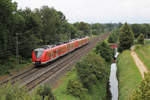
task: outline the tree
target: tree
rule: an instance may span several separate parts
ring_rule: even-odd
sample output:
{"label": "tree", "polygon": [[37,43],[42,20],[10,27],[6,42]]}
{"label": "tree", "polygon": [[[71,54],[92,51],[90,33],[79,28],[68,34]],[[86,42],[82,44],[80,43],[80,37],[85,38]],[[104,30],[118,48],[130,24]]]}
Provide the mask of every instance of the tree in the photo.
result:
{"label": "tree", "polygon": [[140,44],[144,44],[144,35],[142,34],[141,33],[138,37],[137,42]]}
{"label": "tree", "polygon": [[49,85],[43,85],[45,86],[41,86],[36,90],[36,94],[42,97],[42,100],[56,100],[55,96],[53,94]]}
{"label": "tree", "polygon": [[103,32],[104,32],[104,26],[102,24],[96,23],[91,25],[92,33],[93,35],[97,35]]}
{"label": "tree", "polygon": [[67,87],[67,89],[68,93],[73,95],[74,96],[81,98],[83,95],[87,90],[88,89],[83,88],[83,86],[80,81],[76,80],[69,80]]}
{"label": "tree", "polygon": [[0,58],[4,58],[2,59],[8,58],[9,55],[11,55],[10,49],[13,49],[9,47],[11,46],[12,48],[11,43],[12,41],[10,40],[14,37],[11,36],[13,36],[12,29],[12,20],[14,16],[13,15],[15,14],[16,10],[17,6],[16,8],[16,3],[12,3],[12,1],[10,0],[0,0]]}
{"label": "tree", "polygon": [[83,34],[80,36],[85,36],[90,34],[90,25],[89,24],[84,22],[79,22],[81,23],[75,23],[74,25],[80,32],[81,30]]}
{"label": "tree", "polygon": [[130,100],[150,100],[150,73],[147,73],[145,76],[144,80],[142,80],[142,81],[138,87],[133,91],[131,97],[130,95]]}
{"label": "tree", "polygon": [[113,51],[105,41],[97,44],[95,52],[104,58],[106,62],[111,62],[113,58]]}
{"label": "tree", "polygon": [[118,41],[119,31],[120,30],[116,29],[112,31],[108,39],[108,42],[111,43],[117,43]]}
{"label": "tree", "polygon": [[120,30],[119,41],[119,48],[118,48],[121,53],[124,49],[125,50],[128,49],[132,46],[134,41],[134,37],[133,33],[131,29],[126,22],[121,28]]}
{"label": "tree", "polygon": [[88,89],[90,89],[91,85],[95,84],[98,81],[107,80],[108,78],[108,72],[107,70],[108,68],[105,61],[98,55],[94,53],[91,53],[89,54],[81,61],[76,64],[77,72],[78,75],[81,82],[82,82],[83,86],[87,88]]}
{"label": "tree", "polygon": [[47,6],[43,6],[41,10],[42,21],[43,25],[43,30],[42,35],[43,37],[42,38],[44,43],[42,43],[46,45],[49,44],[54,44],[57,34],[56,36],[56,10],[54,8],[50,8]]}

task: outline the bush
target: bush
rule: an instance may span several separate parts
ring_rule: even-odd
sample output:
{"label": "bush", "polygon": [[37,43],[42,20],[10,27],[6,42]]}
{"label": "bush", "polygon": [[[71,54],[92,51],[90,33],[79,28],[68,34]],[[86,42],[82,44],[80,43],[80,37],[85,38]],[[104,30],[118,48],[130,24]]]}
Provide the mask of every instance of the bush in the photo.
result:
{"label": "bush", "polygon": [[37,90],[36,94],[42,97],[42,100],[56,100],[56,99],[53,94],[51,90],[50,86],[46,85],[42,86],[40,86]]}
{"label": "bush", "polygon": [[106,62],[111,62],[113,58],[113,49],[110,48],[108,44],[108,42],[107,44],[104,40],[104,42],[100,43],[97,44],[95,52],[104,58]]}
{"label": "bush", "polygon": [[36,91],[30,94],[27,90],[26,88],[22,88],[18,87],[18,86],[17,84],[13,85],[9,84],[5,84],[7,85],[0,86],[0,100],[56,100],[52,93],[50,89],[50,87],[46,86],[45,85],[40,87],[35,90]]}
{"label": "bush", "polygon": [[141,48],[143,46],[141,45],[135,45],[134,50],[137,50]]}
{"label": "bush", "polygon": [[20,88],[16,85],[12,86],[11,84],[7,84],[7,85],[0,86],[0,100],[38,100],[41,98],[37,99],[39,97],[33,96],[31,96],[25,88]]}
{"label": "bush", "polygon": [[142,34],[140,34],[137,39],[138,44],[144,44],[144,35]]}
{"label": "bush", "polygon": [[117,43],[118,42],[119,30],[117,29],[115,30],[113,30],[109,36],[108,41],[110,43]]}
{"label": "bush", "polygon": [[101,81],[101,80],[108,79],[108,70],[107,70],[109,67],[108,68],[104,60],[98,55],[94,53],[89,53],[84,59],[76,64],[77,72],[78,75],[80,80],[84,86],[85,87],[88,89],[90,89],[91,85],[95,84],[98,80]]}
{"label": "bush", "polygon": [[144,80],[142,80],[142,81],[137,89],[133,91],[132,95],[130,96],[130,100],[150,100],[150,73],[148,73],[147,75],[146,73]]}
{"label": "bush", "polygon": [[67,89],[68,93],[73,95],[73,96],[81,98],[83,95],[87,90],[88,89],[83,88],[82,84],[78,81],[76,80],[69,80],[67,87]]}

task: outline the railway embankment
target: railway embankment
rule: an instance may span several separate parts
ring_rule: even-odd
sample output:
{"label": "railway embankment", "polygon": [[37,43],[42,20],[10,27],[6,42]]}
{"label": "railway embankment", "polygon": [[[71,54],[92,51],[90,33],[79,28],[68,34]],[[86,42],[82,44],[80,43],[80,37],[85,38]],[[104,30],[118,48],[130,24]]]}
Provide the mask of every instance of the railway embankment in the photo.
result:
{"label": "railway embankment", "polygon": [[[105,100],[105,99],[109,100],[111,97],[108,85],[110,72],[110,62],[107,62],[112,60],[111,56],[108,57],[109,54],[111,49],[109,47],[105,42],[101,42],[103,43],[98,43],[98,44],[94,50],[92,51],[75,65],[75,67],[66,74],[61,80],[57,81],[57,83],[53,89],[55,95],[58,100]],[[103,52],[103,54],[107,52],[107,51],[109,52],[108,55],[102,55],[99,53],[96,52]],[[101,51],[101,50],[105,50],[106,51]],[[106,58],[107,60],[106,62]]]}
{"label": "railway embankment", "polygon": [[[50,64],[50,66],[49,67],[45,67],[38,69],[37,68],[35,69],[29,70],[29,74],[27,70],[27,72],[21,74],[21,73],[17,76],[11,79],[10,78],[10,83],[12,82],[13,84],[16,80],[19,86],[20,85],[19,82],[24,85],[26,86],[25,82],[26,83],[29,84],[29,90],[36,87],[38,85],[42,84],[47,83],[55,88],[55,87],[59,87],[61,82],[56,81],[59,80],[66,72],[72,68],[77,61],[79,61],[80,58],[84,56],[95,46],[98,41],[102,41],[109,35],[107,34],[100,37],[101,38],[96,38],[92,39],[88,46],[86,46],[80,49],[81,50],[76,50],[76,51],[64,57],[67,57],[63,59],[60,59],[61,61],[60,61],[55,64]],[[106,81],[102,81],[101,82],[99,85],[97,81],[96,81],[96,85],[94,85],[91,87],[91,91],[94,91],[97,90],[97,92],[93,92],[95,94],[92,95],[90,100],[93,100],[93,97],[99,98],[99,95],[99,94],[103,94],[104,90],[105,88],[106,90]],[[89,96],[92,92],[88,92],[87,97],[88,99],[89,97],[91,96]],[[61,62],[63,62],[64,59],[65,61],[66,65],[61,64]],[[93,57],[95,58],[96,56],[99,57],[101,56],[95,54]],[[100,97],[107,97],[105,93],[104,94],[103,96],[101,95]],[[49,70],[47,69],[50,69],[51,72],[48,74],[44,74],[47,73]],[[18,89],[20,91],[22,91],[17,88],[13,88],[13,90]],[[92,59],[91,58],[90,56],[88,60]],[[107,65],[103,64],[103,67]],[[96,69],[92,71],[97,71],[97,69]],[[94,78],[92,74],[91,77],[92,78]],[[99,72],[95,72],[98,74],[98,73],[100,74]],[[12,87],[11,85],[8,89]],[[42,91],[44,91],[43,88]],[[24,96],[21,97],[24,98]],[[31,84],[29,83],[32,82]],[[24,94],[27,95],[29,94]],[[101,73],[103,73],[102,71]],[[96,77],[98,77],[97,75]],[[97,78],[95,79],[97,80]],[[102,83],[104,82],[104,84]],[[1,92],[3,92],[2,90]],[[68,94],[67,92],[66,94]],[[30,95],[29,97],[31,97]],[[55,66],[57,67],[54,67]],[[60,68],[61,67],[63,68]],[[51,70],[52,69],[54,70]],[[33,76],[35,77],[32,77]],[[35,80],[37,81],[34,81]],[[50,81],[47,81],[48,80]],[[94,87],[94,90],[93,89]],[[13,96],[13,93],[12,94]]]}
{"label": "railway embankment", "polygon": [[135,88],[137,88],[140,83],[142,79],[142,77],[133,59],[131,55],[131,51],[127,50],[127,51],[122,52],[119,56],[117,60],[118,73],[119,87],[119,100],[129,100],[129,98]]}
{"label": "railway embankment", "polygon": [[136,45],[134,50],[139,58],[147,68],[149,71],[150,69],[150,45]]}
{"label": "railway embankment", "polygon": [[144,44],[146,45],[135,45],[134,50],[134,51],[132,50],[131,54],[134,60],[136,65],[137,65],[137,67],[141,73],[144,73],[144,75],[141,74],[142,78],[143,78],[140,83],[132,92],[130,96],[130,100],[148,100],[150,99],[149,97],[150,93],[149,92],[150,88],[149,83],[150,85],[150,79],[149,64],[149,56],[150,58],[149,52],[150,48],[149,50],[149,44]]}

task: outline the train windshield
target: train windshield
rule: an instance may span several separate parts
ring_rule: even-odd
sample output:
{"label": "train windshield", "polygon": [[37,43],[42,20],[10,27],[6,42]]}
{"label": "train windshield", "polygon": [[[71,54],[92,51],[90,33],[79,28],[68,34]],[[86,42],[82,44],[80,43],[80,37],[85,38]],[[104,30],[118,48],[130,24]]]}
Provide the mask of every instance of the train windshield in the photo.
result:
{"label": "train windshield", "polygon": [[39,48],[34,50],[35,52],[35,54],[36,58],[40,58],[42,55],[44,51],[44,49]]}

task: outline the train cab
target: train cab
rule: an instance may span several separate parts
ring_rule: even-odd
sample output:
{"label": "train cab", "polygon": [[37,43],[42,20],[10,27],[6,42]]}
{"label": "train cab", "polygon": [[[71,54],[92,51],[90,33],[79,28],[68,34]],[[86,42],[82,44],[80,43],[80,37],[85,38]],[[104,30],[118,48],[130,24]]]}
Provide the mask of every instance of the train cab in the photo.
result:
{"label": "train cab", "polygon": [[44,49],[45,48],[36,48],[38,49],[34,49],[32,55],[32,60],[33,64],[38,65],[40,65],[43,59]]}

